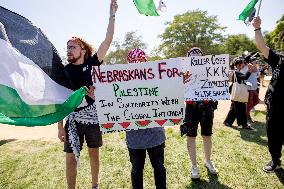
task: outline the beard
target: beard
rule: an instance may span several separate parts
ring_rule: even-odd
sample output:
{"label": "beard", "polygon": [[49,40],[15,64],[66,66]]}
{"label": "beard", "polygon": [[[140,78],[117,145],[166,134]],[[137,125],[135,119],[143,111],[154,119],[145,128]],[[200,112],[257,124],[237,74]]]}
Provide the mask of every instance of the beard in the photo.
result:
{"label": "beard", "polygon": [[71,56],[69,59],[67,56],[67,60],[68,62],[73,64],[77,62],[82,56],[81,52],[80,55],[77,57]]}

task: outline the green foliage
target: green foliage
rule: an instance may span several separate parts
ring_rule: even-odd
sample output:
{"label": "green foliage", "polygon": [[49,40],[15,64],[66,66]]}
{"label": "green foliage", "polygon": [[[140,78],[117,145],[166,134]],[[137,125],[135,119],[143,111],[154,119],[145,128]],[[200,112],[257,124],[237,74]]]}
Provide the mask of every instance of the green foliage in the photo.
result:
{"label": "green foliage", "polygon": [[247,35],[243,34],[238,34],[236,35],[229,35],[226,40],[224,44],[224,52],[229,54],[232,55],[240,55],[245,51],[253,52],[257,50],[256,45],[255,45],[253,40],[248,38]]}
{"label": "green foliage", "polygon": [[195,10],[193,11],[189,11],[183,14],[178,15],[174,16],[174,21],[166,23],[167,27],[164,32],[164,33],[159,36],[162,40],[162,44],[160,45],[160,49],[166,58],[171,58],[176,57],[185,56],[189,48],[195,46],[201,47],[206,54],[217,54],[221,53],[221,43],[225,40],[221,33],[226,28],[219,25],[217,18],[217,16],[209,16],[207,11]]}
{"label": "green foliage", "polygon": [[142,38],[142,36],[140,36],[134,31],[130,32],[127,32],[123,40],[118,40],[113,42],[114,50],[110,51],[110,52],[106,57],[104,61],[107,64],[125,64],[126,62],[126,58],[127,54],[131,49],[138,48],[145,50],[146,50],[146,44],[141,40]]}
{"label": "green foliage", "polygon": [[160,51],[158,47],[154,48],[150,53],[149,55],[148,53],[147,59],[148,57],[148,61],[153,61],[160,60],[164,59],[163,56],[162,56]]}
{"label": "green foliage", "polygon": [[279,35],[281,31],[284,31],[284,13],[282,16],[276,23],[277,24],[275,28],[272,32],[266,32],[264,36],[266,43],[266,45],[272,49],[273,49],[280,52],[283,51],[284,51],[284,43],[280,40]]}
{"label": "green foliage", "polygon": [[265,42],[268,47],[272,49],[275,49],[274,45],[273,38],[270,32],[266,31],[264,31],[263,34]]}

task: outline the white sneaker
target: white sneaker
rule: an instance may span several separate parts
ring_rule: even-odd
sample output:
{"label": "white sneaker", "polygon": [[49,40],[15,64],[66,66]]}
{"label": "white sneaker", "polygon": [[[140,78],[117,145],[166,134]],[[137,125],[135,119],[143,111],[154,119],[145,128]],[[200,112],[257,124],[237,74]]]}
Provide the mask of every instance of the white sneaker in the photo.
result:
{"label": "white sneaker", "polygon": [[195,165],[192,166],[191,174],[191,178],[194,179],[199,179],[200,177],[198,167]]}
{"label": "white sneaker", "polygon": [[218,171],[217,170],[211,161],[210,160],[208,161],[204,161],[205,165],[211,174],[217,174]]}

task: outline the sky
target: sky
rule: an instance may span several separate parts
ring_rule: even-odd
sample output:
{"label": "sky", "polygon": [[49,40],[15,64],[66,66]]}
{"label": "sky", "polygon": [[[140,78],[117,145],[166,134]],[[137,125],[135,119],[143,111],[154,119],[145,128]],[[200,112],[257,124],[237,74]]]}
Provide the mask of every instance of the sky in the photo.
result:
{"label": "sky", "polygon": [[[27,18],[44,32],[57,49],[61,56],[65,56],[66,52],[66,41],[73,36],[79,36],[85,39],[95,47],[97,48],[105,38],[108,23],[109,13],[109,8],[110,0],[18,0],[0,0],[0,5]],[[148,45],[147,51],[149,54],[152,49],[160,44],[162,40],[157,36],[163,33],[166,27],[165,23],[173,21],[174,15],[182,14],[188,11],[198,9],[203,11],[207,11],[210,16],[217,16],[220,25],[227,27],[224,33],[225,35],[234,34],[246,34],[252,38],[254,34],[253,26],[247,26],[241,21],[237,20],[238,16],[245,7],[251,0],[163,0],[167,6],[167,11],[163,13],[158,17],[149,17],[139,14],[132,0],[117,0],[119,7],[116,16],[116,20],[114,40],[122,40],[127,32],[132,31],[136,31],[138,35],[142,35],[142,41]],[[263,0],[259,15],[262,19],[262,31],[270,31],[274,29],[277,21],[284,13],[284,0]]]}

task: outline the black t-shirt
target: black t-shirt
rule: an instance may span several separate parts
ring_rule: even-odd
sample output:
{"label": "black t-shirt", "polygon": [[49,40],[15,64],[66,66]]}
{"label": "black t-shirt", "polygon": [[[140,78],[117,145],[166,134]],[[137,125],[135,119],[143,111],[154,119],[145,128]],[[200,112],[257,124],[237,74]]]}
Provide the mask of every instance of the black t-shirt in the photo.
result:
{"label": "black t-shirt", "polygon": [[271,98],[272,104],[272,108],[277,111],[274,112],[278,113],[282,112],[282,110],[284,103],[284,97],[283,99],[284,93],[284,58],[277,54],[276,54],[271,50],[270,49],[268,59],[265,59],[266,62],[271,66],[273,73],[270,83],[272,84],[274,89],[272,92],[272,100]]}
{"label": "black t-shirt", "polygon": [[[97,54],[94,54],[93,56],[86,60],[85,61],[84,63],[79,65],[75,65],[71,63],[65,66],[66,73],[71,81],[73,90],[76,90],[84,86],[88,87],[93,85],[91,71],[92,73],[92,67],[95,66],[100,66],[103,62],[104,61],[100,62],[98,59]],[[88,104],[93,104],[94,100],[92,99],[88,96],[86,96],[86,100]]]}

